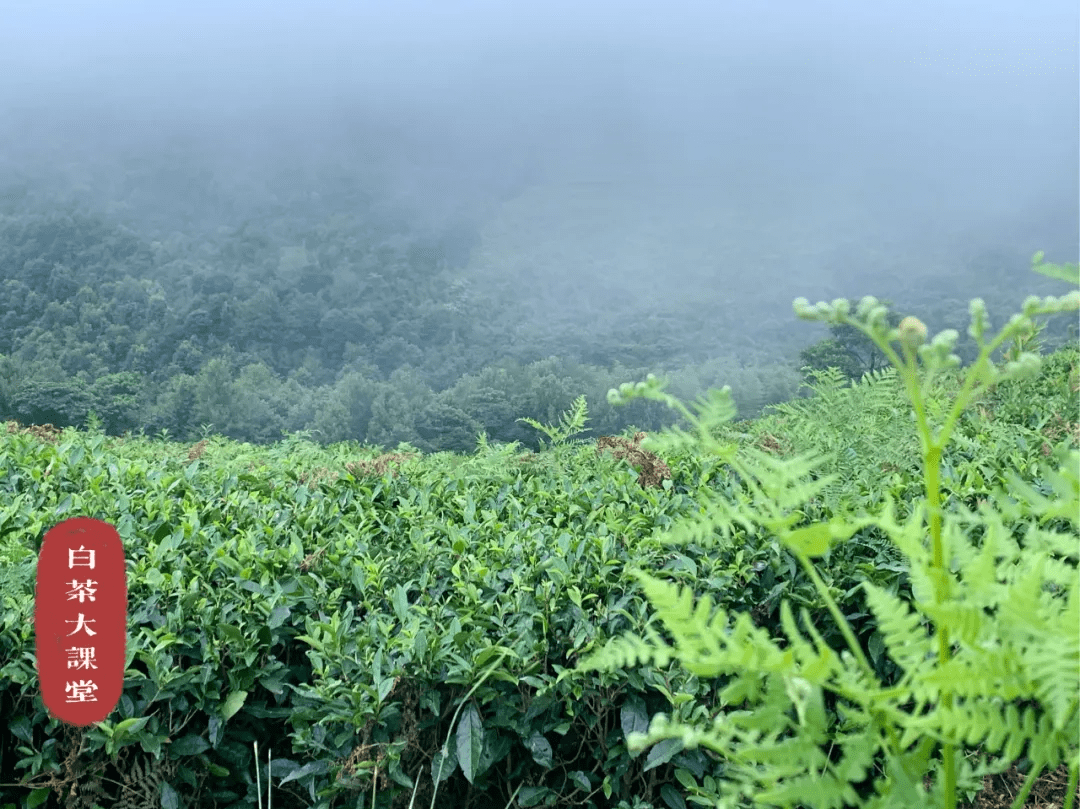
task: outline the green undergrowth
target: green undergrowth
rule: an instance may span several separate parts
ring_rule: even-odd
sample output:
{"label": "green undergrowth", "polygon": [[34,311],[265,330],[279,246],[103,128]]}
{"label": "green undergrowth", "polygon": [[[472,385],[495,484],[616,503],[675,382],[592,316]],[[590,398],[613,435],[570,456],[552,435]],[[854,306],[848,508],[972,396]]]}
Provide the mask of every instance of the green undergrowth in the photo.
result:
{"label": "green undergrowth", "polygon": [[[523,420],[544,432],[551,445],[538,454],[480,439],[474,455],[422,454],[405,444],[388,453],[352,443],[321,447],[299,435],[267,449],[209,437],[194,446],[68,430],[52,437],[11,428],[0,434],[0,725],[0,796],[13,805],[251,806],[259,799],[254,743],[272,752],[269,777],[274,807],[437,806],[684,807],[690,805],[750,806],[753,785],[762,806],[800,806],[801,762],[833,770],[836,794],[867,800],[892,761],[871,743],[857,762],[851,751],[894,714],[852,708],[851,691],[906,688],[920,705],[934,697],[911,686],[913,658],[895,643],[937,614],[904,612],[926,582],[891,528],[924,518],[924,451],[901,377],[892,369],[850,385],[831,372],[818,373],[811,397],[782,405],[757,421],[733,423],[730,399],[714,392],[702,443],[653,436],[577,442],[588,416],[582,399],[554,426]],[[958,420],[940,457],[940,507],[960,565],[970,562],[956,536],[1041,548],[1054,537],[1053,581],[1076,562],[1075,517],[1041,504],[1077,457],[1077,348],[1048,356],[1036,374],[985,386]],[[129,564],[128,662],[123,697],[110,719],[84,731],[64,728],[44,711],[34,669],[32,622],[35,553],[47,528],[74,515],[94,517],[117,526]],[[666,587],[702,596],[735,623],[745,658],[722,674],[690,657]],[[749,776],[748,760],[709,747],[700,731],[729,714],[789,736],[755,736],[771,763]],[[922,731],[959,750],[952,784],[967,791],[990,764],[970,745],[926,724]],[[921,393],[927,423],[941,424],[963,381],[955,369],[927,382]],[[1075,704],[1032,684],[1003,691],[1003,700],[1073,711],[1057,720],[1075,723]],[[630,637],[675,641],[677,653],[613,657],[610,651]],[[823,685],[839,659],[865,663],[839,693]],[[771,677],[769,637],[804,667]],[[965,643],[985,625],[952,616]],[[1076,663],[1070,646],[1056,669],[1071,676]],[[703,614],[695,632],[727,631]],[[836,535],[818,548],[822,524]]]}

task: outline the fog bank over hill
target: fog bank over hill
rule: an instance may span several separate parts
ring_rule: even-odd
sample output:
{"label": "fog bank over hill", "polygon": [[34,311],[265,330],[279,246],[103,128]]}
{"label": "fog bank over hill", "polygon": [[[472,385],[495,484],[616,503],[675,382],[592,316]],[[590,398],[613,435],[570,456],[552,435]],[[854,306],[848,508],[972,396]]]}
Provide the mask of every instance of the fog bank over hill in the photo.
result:
{"label": "fog bank over hill", "polygon": [[529,295],[535,316],[547,320],[602,316],[612,308],[678,317],[712,302],[787,318],[791,298],[899,292],[993,255],[1022,275],[1029,254],[1040,247],[1059,260],[1075,258],[1080,214],[1077,45],[1080,14],[1074,2],[988,3],[713,3],[390,3],[315,2],[299,5],[240,3],[15,4],[0,31],[0,107],[0,184],[71,196],[156,235],[273,220],[319,222],[370,203],[433,228],[474,228],[479,234],[464,273],[475,283]]}

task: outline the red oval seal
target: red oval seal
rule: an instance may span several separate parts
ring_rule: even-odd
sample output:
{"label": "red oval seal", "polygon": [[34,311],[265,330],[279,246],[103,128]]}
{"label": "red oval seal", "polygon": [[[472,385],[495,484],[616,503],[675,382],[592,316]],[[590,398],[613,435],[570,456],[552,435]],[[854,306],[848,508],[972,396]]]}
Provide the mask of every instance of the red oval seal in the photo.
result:
{"label": "red oval seal", "polygon": [[127,613],[126,568],[122,542],[113,525],[90,518],[72,518],[53,527],[46,533],[38,558],[34,620],[36,658],[43,701],[51,715],[67,723],[83,727],[103,720],[114,710],[122,693],[126,653]]}

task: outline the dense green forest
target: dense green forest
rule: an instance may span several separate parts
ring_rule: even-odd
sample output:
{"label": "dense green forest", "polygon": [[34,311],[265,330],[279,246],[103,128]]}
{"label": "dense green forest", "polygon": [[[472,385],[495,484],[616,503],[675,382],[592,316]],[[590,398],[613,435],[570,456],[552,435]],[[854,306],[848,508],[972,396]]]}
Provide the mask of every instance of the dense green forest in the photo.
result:
{"label": "dense green forest", "polygon": [[[14,185],[6,190],[0,209],[0,419],[62,427],[99,424],[112,436],[137,431],[191,441],[210,433],[261,444],[301,430],[324,444],[347,440],[392,447],[404,441],[423,451],[472,450],[480,431],[492,439],[534,445],[535,436],[516,419],[525,414],[550,421],[583,393],[589,402],[593,437],[633,426],[656,430],[671,417],[654,403],[637,402],[617,412],[606,404],[604,393],[619,381],[653,372],[667,375],[673,393],[690,401],[708,388],[731,384],[741,417],[754,417],[767,405],[798,396],[806,368],[836,367],[852,379],[881,366],[881,359],[859,335],[785,327],[790,315],[769,303],[745,306],[745,283],[726,275],[702,279],[698,305],[671,305],[678,293],[628,303],[616,288],[590,309],[539,270],[518,271],[514,263],[493,258],[502,238],[477,218],[434,227],[369,197],[259,210],[241,224],[215,227],[204,221],[151,222]],[[1014,279],[1027,271],[1028,254],[1016,249],[980,248],[924,294],[922,283],[889,289],[896,310],[916,313],[933,329],[963,317],[969,288],[983,288],[991,313],[1016,306]],[[1050,348],[1070,339],[1070,326],[1056,321],[1042,337]],[[969,360],[972,345],[961,342],[958,352]]]}

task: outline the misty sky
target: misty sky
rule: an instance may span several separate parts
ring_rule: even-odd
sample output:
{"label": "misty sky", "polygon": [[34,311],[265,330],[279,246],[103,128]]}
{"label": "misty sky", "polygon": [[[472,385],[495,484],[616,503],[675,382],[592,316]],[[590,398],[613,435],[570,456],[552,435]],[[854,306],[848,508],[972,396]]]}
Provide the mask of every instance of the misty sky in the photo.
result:
{"label": "misty sky", "polygon": [[626,2],[420,2],[68,2],[4,0],[0,22],[0,183],[54,173],[107,194],[108,176],[154,161],[193,160],[215,178],[269,175],[288,167],[317,189],[320,176],[368,175],[433,217],[493,215],[507,194],[551,183],[610,183],[615,196],[648,199],[684,189],[669,211],[725,195],[745,209],[797,218],[839,198],[904,232],[946,226],[999,228],[1006,219],[1035,223],[1032,238],[1075,240],[1080,159],[1078,52],[1080,6],[1074,0],[1011,2]]}

